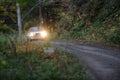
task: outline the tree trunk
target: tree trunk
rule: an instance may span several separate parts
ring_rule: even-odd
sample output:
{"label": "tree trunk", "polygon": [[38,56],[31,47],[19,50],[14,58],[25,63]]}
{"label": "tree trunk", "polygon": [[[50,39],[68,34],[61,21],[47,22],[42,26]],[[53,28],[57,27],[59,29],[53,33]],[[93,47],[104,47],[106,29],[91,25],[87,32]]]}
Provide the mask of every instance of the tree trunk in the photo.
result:
{"label": "tree trunk", "polygon": [[19,3],[16,3],[17,10],[17,14],[18,26],[18,31],[20,35],[22,33],[22,29],[21,16]]}

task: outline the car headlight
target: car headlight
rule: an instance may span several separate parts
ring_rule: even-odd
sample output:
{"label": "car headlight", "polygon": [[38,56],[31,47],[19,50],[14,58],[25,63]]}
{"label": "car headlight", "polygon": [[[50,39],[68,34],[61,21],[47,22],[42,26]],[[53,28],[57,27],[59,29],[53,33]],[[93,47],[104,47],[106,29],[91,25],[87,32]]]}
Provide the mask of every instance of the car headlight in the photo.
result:
{"label": "car headlight", "polygon": [[33,33],[29,33],[28,36],[30,36],[30,37],[35,35]]}
{"label": "car headlight", "polygon": [[47,32],[45,31],[41,31],[40,33],[42,38],[48,37],[47,36]]}

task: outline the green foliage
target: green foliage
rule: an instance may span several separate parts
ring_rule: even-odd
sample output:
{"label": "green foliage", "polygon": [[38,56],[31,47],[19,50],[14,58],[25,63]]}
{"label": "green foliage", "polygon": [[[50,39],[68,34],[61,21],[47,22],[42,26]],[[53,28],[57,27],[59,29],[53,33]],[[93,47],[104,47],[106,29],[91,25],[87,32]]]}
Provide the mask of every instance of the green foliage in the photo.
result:
{"label": "green foliage", "polygon": [[42,0],[43,4],[45,5],[49,5],[54,1],[50,0]]}
{"label": "green foliage", "polygon": [[118,44],[119,46],[120,42],[120,29],[116,30],[115,30],[111,36],[109,40],[109,42],[116,44]]}
{"label": "green foliage", "polygon": [[[44,23],[43,26],[47,27],[47,29],[51,30],[53,36],[50,38],[59,38],[59,37],[63,39],[70,39],[85,40],[90,41],[110,43],[114,44],[118,44],[119,42],[119,31],[117,31],[117,29],[119,30],[119,23],[120,9],[119,11],[120,0],[109,0],[111,1],[105,0],[56,0],[42,0],[41,5],[42,15]],[[18,0],[16,1],[20,3],[22,10],[22,14],[24,29],[24,31],[30,27],[33,26],[41,24],[38,22],[40,21],[38,15],[39,17],[40,1],[38,0]],[[15,18],[15,16],[11,14],[10,15],[12,20],[16,19]],[[30,14],[29,14],[29,10],[31,11]],[[7,13],[6,13],[7,15],[9,14]],[[28,13],[29,15],[27,15]],[[31,9],[32,8],[34,9]]]}
{"label": "green foliage", "polygon": [[79,30],[79,31],[83,28],[82,24],[83,26],[83,20],[80,20],[76,22],[73,28],[73,30]]}
{"label": "green foliage", "polygon": [[18,59],[11,57],[13,56],[0,55],[0,67],[1,71],[0,72],[0,76],[1,80],[13,80],[17,79],[22,80],[34,80],[32,79],[40,80],[44,80],[63,79],[67,80],[69,79],[76,80],[80,79],[83,80],[87,80],[87,78],[84,71],[82,66],[77,61],[74,57],[68,56],[68,54],[61,52],[63,53],[56,52],[58,53],[56,53],[52,55],[48,55],[35,53],[27,55],[23,53],[19,55]]}
{"label": "green foliage", "polygon": [[[2,4],[1,6],[0,4],[0,25],[2,25],[7,24],[10,28],[10,25],[15,25],[17,23],[16,20],[17,22],[16,18],[17,20],[16,11],[16,5],[14,1],[12,0],[4,0],[0,1]],[[12,3],[12,1],[13,1],[13,2]]]}
{"label": "green foliage", "polygon": [[[0,79],[3,80],[38,80],[56,80],[60,79],[71,80],[87,80],[87,78],[86,73],[85,73],[83,68],[79,63],[77,59],[72,54],[64,53],[66,52],[61,52],[57,50],[52,54],[51,55],[43,53],[44,52],[42,47],[39,46],[41,45],[40,43],[36,44],[27,42],[22,42],[25,40],[20,41],[17,37],[15,41],[14,39],[15,45],[12,45],[12,47],[16,47],[16,49],[17,57],[13,57],[15,56],[11,53],[13,52],[6,52],[6,54],[3,54],[3,51],[7,51],[10,49],[8,48],[13,49],[7,46],[10,46],[10,44],[7,45],[8,41],[6,41],[6,38],[4,36],[0,35],[0,44],[3,44],[1,45],[0,46]],[[49,45],[50,47],[50,43],[46,43],[47,48]],[[4,45],[5,43],[6,45]]]}
{"label": "green foliage", "polygon": [[13,30],[13,26],[9,26],[6,24],[0,26],[0,31],[6,33],[11,33],[15,32],[15,27]]}
{"label": "green foliage", "polygon": [[23,8],[27,8],[31,6],[34,6],[36,2],[35,0],[16,0],[21,6]]}
{"label": "green foliage", "polygon": [[43,46],[47,49],[50,47],[51,47],[50,41],[45,41]]}
{"label": "green foliage", "polygon": [[0,34],[0,52],[1,52],[5,53],[7,48],[8,49],[9,49],[9,45],[8,41],[5,36],[1,33]]}
{"label": "green foliage", "polygon": [[[64,30],[63,32],[62,30],[61,36],[63,36],[59,38],[66,39],[70,39],[90,41],[102,43],[112,44],[113,45],[120,46],[119,44],[120,40],[119,33],[120,32],[119,23],[120,10],[119,9],[119,0],[113,0],[109,1],[105,0],[94,0],[88,1],[78,0],[71,0],[69,1],[73,4],[70,7],[74,9],[75,10],[69,9],[72,11],[69,11],[70,12],[74,14],[71,15],[71,17],[76,17],[74,21],[72,21],[74,25],[70,26],[69,30],[68,30],[63,26],[59,26],[62,28],[58,28]],[[66,14],[67,13],[69,13],[68,12],[67,10]],[[70,20],[69,18],[68,22]],[[72,12],[74,11],[74,13]],[[63,22],[65,22],[64,20]],[[64,33],[66,34],[63,34]]]}
{"label": "green foliage", "polygon": [[120,46],[119,43],[120,45],[120,29],[117,25],[118,23],[113,26],[110,24],[106,25],[108,24],[104,23],[106,24],[102,23],[98,22],[100,21],[96,21],[92,26],[88,26],[81,29],[80,26],[77,25],[81,25],[81,22],[78,22],[75,26],[71,31],[66,33],[67,34],[69,35],[60,35],[63,36],[62,39],[64,38],[65,39],[72,39],[84,41],[87,41],[92,42],[90,41],[94,42],[105,43],[110,44],[114,45],[113,44],[117,46]]}

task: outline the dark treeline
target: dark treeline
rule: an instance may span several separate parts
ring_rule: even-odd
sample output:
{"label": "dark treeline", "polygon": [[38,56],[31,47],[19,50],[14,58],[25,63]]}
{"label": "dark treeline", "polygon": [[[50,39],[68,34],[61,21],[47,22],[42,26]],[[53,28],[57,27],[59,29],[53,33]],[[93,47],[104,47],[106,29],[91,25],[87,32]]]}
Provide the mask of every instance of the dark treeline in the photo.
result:
{"label": "dark treeline", "polygon": [[[79,0],[17,0],[17,2],[19,2],[21,7],[22,21],[23,29],[24,31],[30,27],[33,26],[39,26],[41,20],[44,22],[43,25],[45,28],[51,31],[56,31],[58,36],[62,38],[75,39],[82,40],[95,41],[99,42],[99,41],[118,44],[120,41],[120,0]],[[11,28],[17,28],[13,26],[12,26]],[[12,0],[10,1],[13,2]],[[3,27],[2,25],[1,27]],[[65,37],[66,36],[68,37]]]}

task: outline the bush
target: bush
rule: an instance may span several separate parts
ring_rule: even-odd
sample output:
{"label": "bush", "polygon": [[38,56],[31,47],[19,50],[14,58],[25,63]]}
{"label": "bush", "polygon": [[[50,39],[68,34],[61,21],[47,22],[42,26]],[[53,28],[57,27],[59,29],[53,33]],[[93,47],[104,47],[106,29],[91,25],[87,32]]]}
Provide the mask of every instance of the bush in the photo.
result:
{"label": "bush", "polygon": [[7,38],[5,37],[6,36],[1,33],[0,34],[0,52],[1,52],[5,53],[8,48],[9,50],[9,44]]}
{"label": "bush", "polygon": [[115,30],[114,32],[111,36],[109,40],[111,43],[118,44],[120,47],[119,43],[120,45],[120,30],[118,29],[119,30]]}
{"label": "bush", "polygon": [[83,68],[75,58],[70,56],[67,54],[63,52],[58,52],[51,55],[44,54],[40,53],[31,53],[28,55],[24,54],[19,54],[18,59],[11,57],[13,56],[0,55],[0,73],[0,79],[3,80],[17,80],[15,79],[22,80],[34,80],[32,79],[39,80],[64,80],[62,79],[67,80],[87,80],[87,77],[83,69]]}
{"label": "bush", "polygon": [[[96,22],[96,23],[94,23],[94,25],[90,26],[83,27],[80,31],[79,28],[76,24],[77,28],[76,28],[78,31],[74,31],[74,29],[73,30],[72,29],[69,36],[71,36],[71,39],[77,39],[77,40],[95,41],[95,42],[99,42],[102,41],[102,42],[105,40],[104,38],[105,37],[105,31],[106,30],[104,26],[102,23]],[[78,22],[79,23],[79,22]],[[78,28],[78,29],[77,29]]]}

